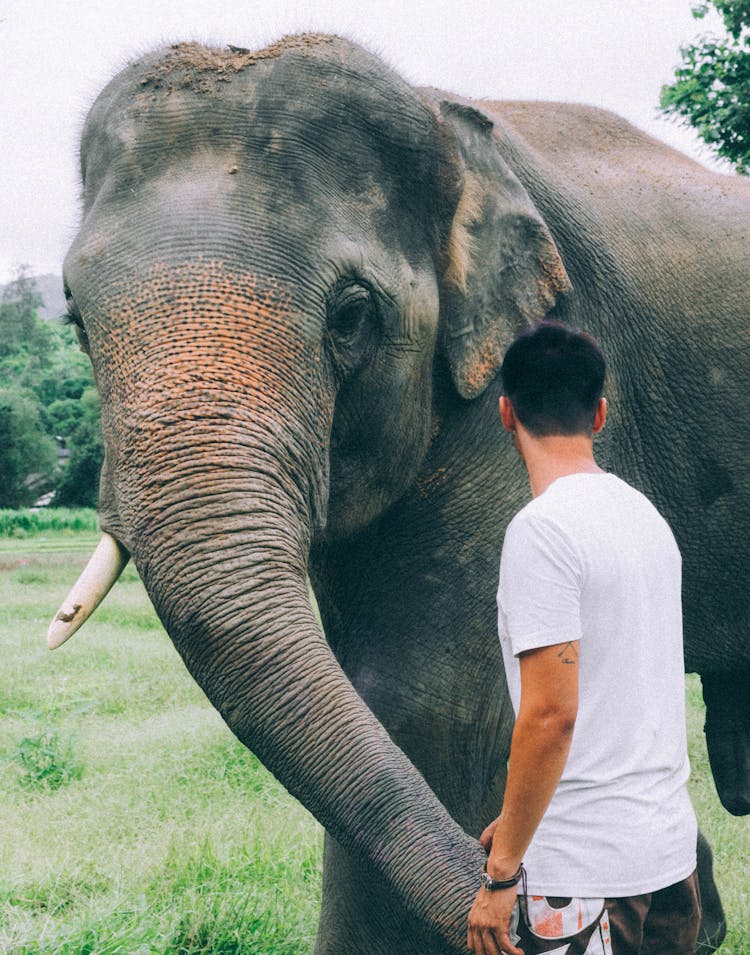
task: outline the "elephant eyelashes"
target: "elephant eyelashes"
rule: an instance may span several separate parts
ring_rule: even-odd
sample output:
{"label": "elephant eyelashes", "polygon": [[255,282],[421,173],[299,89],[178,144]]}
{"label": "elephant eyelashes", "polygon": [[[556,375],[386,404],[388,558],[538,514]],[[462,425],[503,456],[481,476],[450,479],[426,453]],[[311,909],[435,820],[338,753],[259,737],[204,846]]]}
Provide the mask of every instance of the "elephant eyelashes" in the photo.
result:
{"label": "elephant eyelashes", "polygon": [[79,312],[72,298],[72,296],[67,286],[64,289],[67,305],[67,313],[63,318],[64,324],[73,325],[80,350],[88,355],[89,351],[89,341]]}
{"label": "elephant eyelashes", "polygon": [[329,301],[327,311],[327,327],[329,344],[335,363],[344,375],[350,375],[367,361],[379,327],[379,314],[372,292],[362,285],[348,285],[335,290]]}

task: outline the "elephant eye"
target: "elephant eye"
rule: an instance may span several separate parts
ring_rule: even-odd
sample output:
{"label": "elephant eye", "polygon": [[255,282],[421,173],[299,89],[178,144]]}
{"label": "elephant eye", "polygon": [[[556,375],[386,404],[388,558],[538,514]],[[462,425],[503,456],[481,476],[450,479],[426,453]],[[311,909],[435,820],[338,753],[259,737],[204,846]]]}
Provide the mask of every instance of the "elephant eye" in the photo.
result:
{"label": "elephant eye", "polygon": [[362,286],[350,286],[339,292],[329,307],[328,316],[328,327],[330,332],[340,338],[348,338],[355,334],[360,324],[367,318],[373,307],[371,292]]}
{"label": "elephant eye", "polygon": [[363,285],[351,284],[335,290],[328,303],[327,314],[327,324],[328,338],[335,360],[345,374],[349,374],[361,366],[369,358],[370,349],[375,340],[379,323],[378,309],[372,291]]}
{"label": "elephant eye", "polygon": [[67,305],[67,312],[63,319],[64,323],[73,326],[79,345],[80,350],[88,355],[89,351],[89,339],[83,324],[82,318],[69,289],[66,284],[64,291]]}

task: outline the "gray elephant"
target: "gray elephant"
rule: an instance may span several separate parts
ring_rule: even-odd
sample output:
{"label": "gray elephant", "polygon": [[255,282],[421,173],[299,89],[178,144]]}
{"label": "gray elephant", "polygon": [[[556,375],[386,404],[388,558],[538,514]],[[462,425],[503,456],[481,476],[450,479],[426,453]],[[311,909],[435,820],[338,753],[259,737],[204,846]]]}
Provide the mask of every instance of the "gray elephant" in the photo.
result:
{"label": "gray elephant", "polygon": [[[333,36],[293,36],[259,52],[178,44],[132,63],[109,83],[91,109],[82,138],[83,220],[64,264],[69,311],[93,364],[101,400],[106,455],[101,488],[102,546],[50,629],[50,645],[61,643],[86,617],[131,554],[156,609],[188,668],[232,730],[327,828],[318,953],[463,952],[467,918],[485,856],[475,838],[500,807],[512,720],[496,634],[496,568],[506,522],[527,498],[526,477],[497,421],[500,356],[516,332],[546,315],[589,329],[601,340],[610,362],[611,424],[600,446],[600,460],[647,493],[670,519],[684,556],[686,667],[704,677],[711,762],[722,801],[735,814],[750,811],[747,410],[748,377],[747,270],[750,182],[712,174],[606,112],[563,104],[470,102],[433,90],[413,89],[361,47]],[[722,937],[723,923],[706,844],[700,843],[706,936]],[[306,586],[310,573],[326,633],[319,629]]]}

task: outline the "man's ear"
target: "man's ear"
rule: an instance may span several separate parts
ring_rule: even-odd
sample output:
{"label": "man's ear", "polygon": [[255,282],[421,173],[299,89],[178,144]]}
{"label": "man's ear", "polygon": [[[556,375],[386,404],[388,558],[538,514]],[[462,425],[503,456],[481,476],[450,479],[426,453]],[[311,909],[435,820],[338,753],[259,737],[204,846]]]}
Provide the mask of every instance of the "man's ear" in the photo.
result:
{"label": "man's ear", "polygon": [[505,349],[521,330],[542,319],[555,305],[559,295],[571,289],[570,282],[549,230],[519,180],[502,158],[491,120],[475,108],[444,100],[440,104],[445,160],[455,168],[442,179],[461,183],[448,235],[442,286],[442,319],[445,348],[455,387],[464,398],[472,399],[480,395],[500,368]]}
{"label": "man's ear", "polygon": [[516,429],[516,422],[515,413],[511,403],[507,396],[503,395],[499,397],[499,407],[500,415],[503,426],[508,433],[515,433]]}
{"label": "man's ear", "polygon": [[600,433],[605,426],[608,409],[608,404],[606,398],[600,397],[599,401],[595,412],[592,429],[593,434],[596,435]]}

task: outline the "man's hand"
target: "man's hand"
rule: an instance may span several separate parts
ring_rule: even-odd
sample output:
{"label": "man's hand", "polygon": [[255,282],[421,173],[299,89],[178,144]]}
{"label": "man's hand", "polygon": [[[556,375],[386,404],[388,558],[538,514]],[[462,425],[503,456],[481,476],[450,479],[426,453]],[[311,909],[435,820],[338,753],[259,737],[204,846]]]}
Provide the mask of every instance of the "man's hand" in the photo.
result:
{"label": "man's hand", "polygon": [[499,816],[485,828],[479,838],[480,843],[487,853],[489,854],[492,845],[493,837],[499,821]]}
{"label": "man's hand", "polygon": [[468,917],[468,947],[477,955],[524,955],[523,951],[512,944],[509,936],[511,915],[517,900],[517,887],[513,886],[508,889],[487,890],[484,886],[480,888]]}

